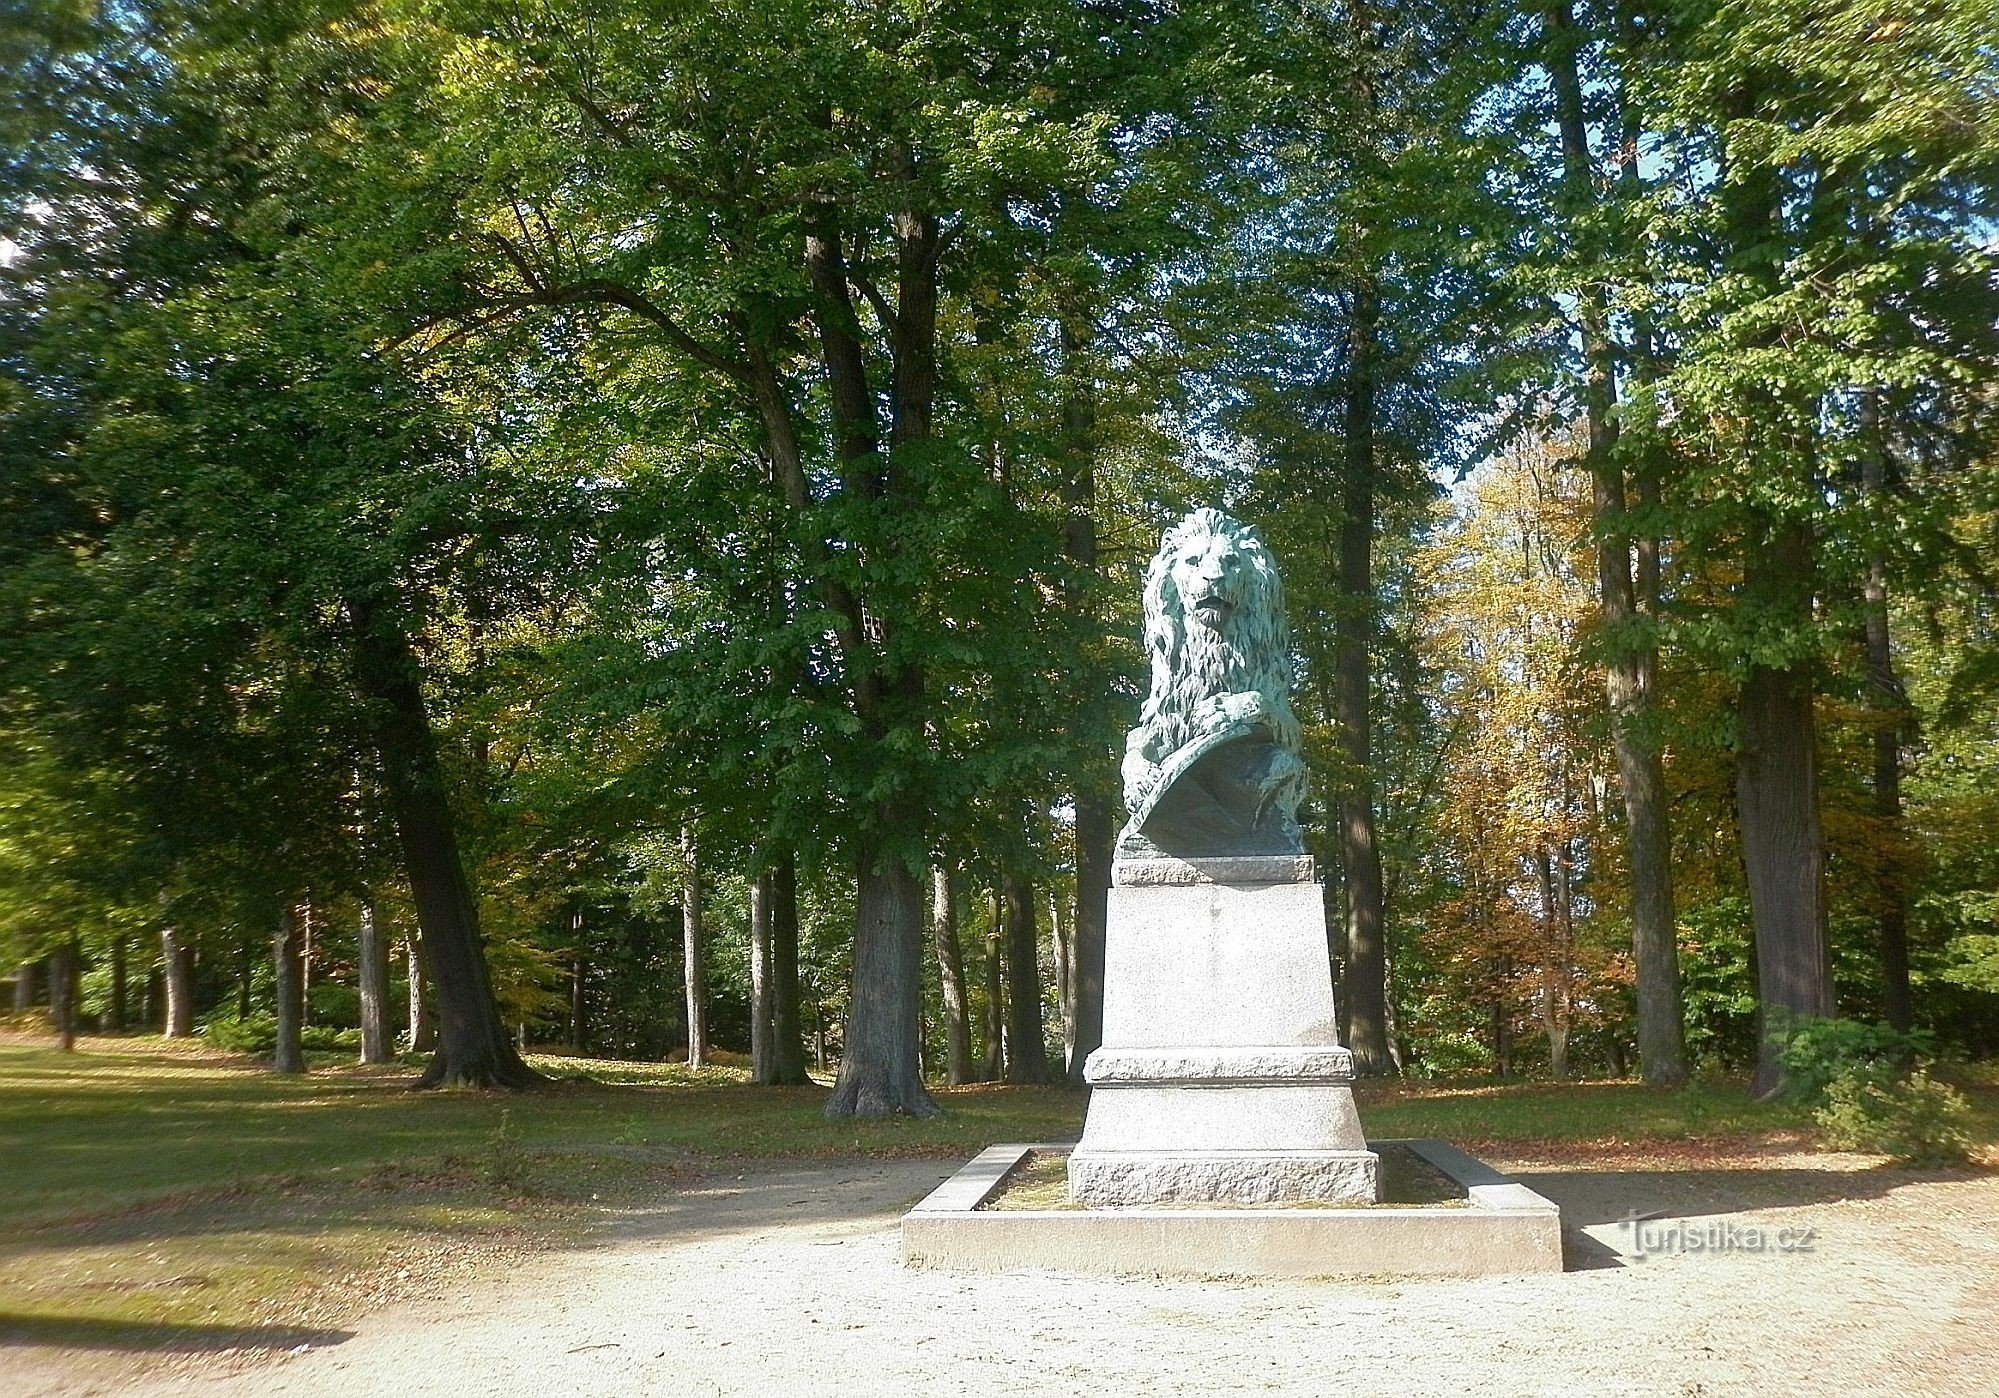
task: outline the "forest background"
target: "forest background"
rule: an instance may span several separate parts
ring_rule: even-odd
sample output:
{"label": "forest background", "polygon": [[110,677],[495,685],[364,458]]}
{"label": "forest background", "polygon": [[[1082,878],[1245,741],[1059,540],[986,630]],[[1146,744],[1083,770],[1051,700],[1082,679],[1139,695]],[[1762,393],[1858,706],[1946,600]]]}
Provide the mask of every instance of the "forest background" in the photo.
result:
{"label": "forest background", "polygon": [[1235,0],[123,4],[43,0],[4,20],[0,196],[0,947],[20,1013],[267,1049],[289,1070],[309,1045],[429,1052],[426,1082],[533,1086],[522,1044],[641,1059],[745,1051],[766,1083],[836,1071],[833,1113],[927,1112],[924,1079],[1075,1077],[1096,1036],[1118,748],[1139,704],[1138,579],[1164,523],[1219,502],[1262,529],[1285,572],[1343,1022],[1365,1072],[1628,1075],[1670,1085],[1705,1066],[1779,1085],[1782,1042],[1810,1019],[1879,1020],[1936,1048],[1991,1055],[1999,979],[1998,459],[1993,442],[1999,122],[1989,4],[1574,3],[1263,4]]}

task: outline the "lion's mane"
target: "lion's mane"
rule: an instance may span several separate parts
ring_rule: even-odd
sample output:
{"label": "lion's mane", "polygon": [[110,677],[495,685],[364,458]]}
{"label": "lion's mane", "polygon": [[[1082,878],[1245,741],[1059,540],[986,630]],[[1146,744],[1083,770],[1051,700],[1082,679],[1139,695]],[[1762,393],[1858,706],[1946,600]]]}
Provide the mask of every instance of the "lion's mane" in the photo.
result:
{"label": "lion's mane", "polygon": [[[1201,734],[1193,716],[1203,701],[1215,696],[1253,691],[1261,696],[1272,741],[1296,755],[1300,749],[1299,726],[1287,699],[1292,681],[1289,640],[1280,578],[1267,547],[1253,528],[1214,508],[1195,510],[1166,532],[1147,572],[1144,589],[1145,638],[1152,683],[1131,744],[1157,763]],[[1189,627],[1185,606],[1173,582],[1172,560],[1183,550],[1218,535],[1228,540],[1247,563],[1242,591],[1219,634],[1204,626]]]}

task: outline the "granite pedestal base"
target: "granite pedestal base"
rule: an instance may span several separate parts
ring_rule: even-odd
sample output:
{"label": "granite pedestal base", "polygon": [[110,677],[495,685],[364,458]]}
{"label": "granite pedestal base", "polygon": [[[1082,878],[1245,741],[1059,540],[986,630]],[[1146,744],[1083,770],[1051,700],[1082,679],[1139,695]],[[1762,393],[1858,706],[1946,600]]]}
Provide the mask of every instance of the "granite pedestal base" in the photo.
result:
{"label": "granite pedestal base", "polygon": [[1378,1193],[1378,1161],[1367,1145],[1352,1099],[1352,1055],[1338,1044],[1323,904],[1309,857],[1277,856],[1191,861],[1160,859],[1118,864],[1108,906],[1103,1045],[1086,1062],[1085,1077],[1093,1090],[1083,1137],[1068,1161],[1071,1197],[1092,1209],[1155,1204],[1373,1203]]}

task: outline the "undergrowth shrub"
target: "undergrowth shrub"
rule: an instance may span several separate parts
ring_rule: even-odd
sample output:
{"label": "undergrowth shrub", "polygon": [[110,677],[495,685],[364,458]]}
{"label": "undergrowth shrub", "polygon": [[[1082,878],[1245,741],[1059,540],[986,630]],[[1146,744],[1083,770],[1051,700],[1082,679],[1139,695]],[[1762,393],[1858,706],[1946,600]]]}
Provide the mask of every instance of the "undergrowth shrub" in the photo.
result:
{"label": "undergrowth shrub", "polygon": [[1886,1154],[1906,1164],[1926,1166],[1964,1163],[1970,1156],[1970,1103],[1954,1088],[1933,1078],[1928,1070],[1935,1057],[1935,1039],[1922,1030],[1904,1034],[1883,1023],[1873,1024],[1847,1019],[1815,1019],[1803,1022],[1786,1035],[1780,1054],[1792,1099],[1811,1106],[1823,1143],[1832,1149]]}
{"label": "undergrowth shrub", "polygon": [[1858,1077],[1839,1077],[1827,1086],[1824,1104],[1814,1114],[1825,1144],[1834,1149],[1883,1153],[1912,1166],[1934,1166],[1966,1163],[1970,1156],[1970,1107],[1964,1095],[1919,1067],[1900,1079],[1883,1083]]}
{"label": "undergrowth shrub", "polygon": [[[240,1019],[231,1012],[212,1015],[203,1023],[202,1034],[207,1042],[222,1050],[256,1056],[268,1055],[275,1050],[277,1035],[276,1016],[261,1011]],[[309,1051],[338,1052],[359,1052],[359,1030],[311,1024],[300,1032],[301,1047]]]}

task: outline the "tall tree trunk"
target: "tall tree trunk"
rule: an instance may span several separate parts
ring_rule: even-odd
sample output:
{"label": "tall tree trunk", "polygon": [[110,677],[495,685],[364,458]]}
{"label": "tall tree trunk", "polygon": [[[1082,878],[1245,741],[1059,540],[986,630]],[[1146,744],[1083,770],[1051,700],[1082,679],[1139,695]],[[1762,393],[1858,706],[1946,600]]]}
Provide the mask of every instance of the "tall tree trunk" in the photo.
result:
{"label": "tall tree trunk", "polygon": [[[1778,1054],[1783,1033],[1801,1022],[1835,1013],[1824,895],[1824,842],[1818,806],[1813,657],[1801,642],[1816,631],[1812,500],[1814,461],[1805,422],[1812,410],[1759,387],[1743,392],[1741,450],[1764,478],[1764,489],[1745,502],[1742,579],[1734,612],[1751,659],[1738,698],[1737,813],[1754,931],[1759,993],[1759,1053],[1752,1091],[1771,1096],[1785,1085]],[[1741,162],[1724,146],[1722,187],[1728,270],[1768,298],[1781,292],[1782,192],[1775,169],[1756,154]],[[1746,77],[1722,96],[1723,115],[1741,121],[1756,111],[1760,96]],[[1792,650],[1779,664],[1766,656],[1770,638]]]}
{"label": "tall tree trunk", "polygon": [[36,993],[37,965],[32,961],[22,961],[19,966],[13,989],[13,1009],[16,1014],[26,1014],[34,1007]]}
{"label": "tall tree trunk", "polygon": [[81,958],[77,940],[73,932],[68,939],[58,945],[49,960],[50,1012],[59,1047],[65,1053],[74,1051],[79,1028],[79,984],[81,972]]}
{"label": "tall tree trunk", "polygon": [[355,674],[362,692],[373,704],[376,742],[418,920],[418,957],[435,990],[438,1013],[438,1048],[420,1080],[421,1086],[531,1087],[544,1080],[526,1066],[504,1029],[492,993],[476,908],[466,878],[442,770],[421,691],[416,661],[406,634],[370,606],[357,603],[351,606],[356,632]]}
{"label": "tall tree trunk", "polygon": [[1103,1035],[1104,966],[1108,896],[1111,880],[1116,827],[1111,803],[1095,792],[1076,795],[1075,848],[1077,895],[1071,954],[1073,1035],[1066,1066],[1068,1079],[1077,1087],[1084,1083],[1084,1069],[1089,1055],[1101,1046]]}
{"label": "tall tree trunk", "polygon": [[[1101,1043],[1105,935],[1116,829],[1113,804],[1106,794],[1117,789],[1115,755],[1096,752],[1086,731],[1072,734],[1084,762],[1092,752],[1099,759],[1079,772],[1075,800],[1076,909],[1068,974],[1068,1042],[1065,1070],[1071,1082],[1081,1087],[1086,1059]],[[1086,307],[1073,307],[1061,320],[1064,361],[1063,434],[1070,465],[1061,490],[1066,512],[1063,535],[1063,553],[1076,567],[1078,578],[1066,591],[1067,605],[1081,613],[1093,635],[1103,628],[1087,586],[1098,564],[1098,541],[1094,513],[1096,500],[1097,408],[1094,368],[1095,321]],[[1087,696],[1073,695],[1079,714]]]}
{"label": "tall tree trunk", "polygon": [[749,888],[749,962],[751,1038],[751,1082],[756,1085],[771,1085],[775,1080],[775,1058],[772,1028],[775,993],[771,922],[772,872],[762,868],[751,881]]}
{"label": "tall tree trunk", "polygon": [[166,1014],[164,1038],[182,1038],[192,1036],[194,1020],[193,953],[173,928],[162,929],[162,957],[166,995]]}
{"label": "tall tree trunk", "polygon": [[305,1069],[301,1042],[303,989],[301,960],[306,913],[303,905],[288,902],[282,910],[273,939],[274,991],[276,1016],[276,1043],[274,1053],[274,1070],[280,1073],[302,1073]]}
{"label": "tall tree trunk", "polygon": [[[1870,552],[1865,590],[1865,635],[1869,680],[1876,717],[1873,735],[1873,811],[1884,833],[1878,923],[1879,956],[1883,983],[1882,1015],[1894,1028],[1907,1033],[1913,1024],[1907,927],[1908,915],[1907,862],[1900,782],[1903,726],[1909,703],[1894,661],[1889,615],[1886,559],[1877,546]],[[1863,397],[1863,427],[1868,439],[1862,454],[1863,487],[1871,503],[1883,509],[1889,484],[1887,454],[1881,431],[1878,390],[1870,389]]]}
{"label": "tall tree trunk", "polygon": [[[1652,681],[1657,669],[1652,629],[1638,624],[1624,470],[1615,453],[1617,384],[1602,285],[1592,279],[1577,295],[1585,367],[1586,463],[1591,474],[1599,593],[1606,661],[1606,695],[1624,808],[1641,1070],[1649,1084],[1675,1087],[1687,1077],[1670,855],[1670,829],[1662,763],[1657,740]],[[1564,158],[1564,184],[1571,220],[1586,221],[1596,200],[1596,180],[1577,65],[1578,37],[1567,0],[1548,8],[1548,54]],[[1649,559],[1651,590],[1656,597],[1656,550]]]}
{"label": "tall tree trunk", "polygon": [[1540,1011],[1549,1047],[1551,1077],[1563,1081],[1569,1076],[1567,1051],[1568,1025],[1566,982],[1568,974],[1566,938],[1553,857],[1544,841],[1535,848],[1535,863],[1542,902],[1543,934],[1547,944],[1541,971]]}
{"label": "tall tree trunk", "polygon": [[957,1087],[975,1080],[971,1030],[958,922],[954,871],[948,863],[933,868],[932,937],[938,966],[948,1042],[947,1081]]}
{"label": "tall tree trunk", "polygon": [[393,1047],[389,1030],[388,1013],[389,984],[387,939],[371,900],[363,897],[358,908],[357,946],[357,973],[360,1010],[360,1061],[368,1066],[391,1061]]}
{"label": "tall tree trunk", "polygon": [[[772,1085],[808,1085],[811,1080],[806,1066],[801,1011],[802,995],[799,972],[800,921],[798,907],[796,855],[788,848],[775,861],[770,872],[770,924],[772,977],[771,1026],[773,1065]],[[819,1065],[824,1066],[823,1032],[819,1048]]]}
{"label": "tall tree trunk", "polygon": [[299,1021],[302,1029],[310,1023],[312,975],[318,919],[314,904],[308,899],[300,904],[300,992]]}
{"label": "tall tree trunk", "polygon": [[405,939],[404,947],[409,995],[408,1026],[408,1044],[411,1052],[429,1052],[435,1049],[436,1031],[416,937]]}
{"label": "tall tree trunk", "polygon": [[[569,1027],[568,1042],[571,1053],[578,1056],[585,1054],[587,1042],[587,959],[584,951],[580,946],[572,953],[569,1005]],[[580,910],[575,916],[580,929],[582,915]]]}
{"label": "tall tree trunk", "polygon": [[[835,204],[819,202],[806,208],[803,245],[805,269],[817,303],[814,308],[843,492],[859,500],[890,500],[907,509],[918,503],[908,476],[909,449],[930,438],[935,376],[938,228],[934,217],[913,207],[894,214],[898,304],[887,318],[892,362],[890,453],[881,452],[878,405],[869,385]],[[922,1084],[919,1064],[920,976],[924,902],[916,875],[895,850],[921,834],[920,811],[893,797],[876,804],[867,821],[875,835],[859,851],[853,988],[838,1080],[825,1108],[829,1116],[929,1115],[937,1111]],[[925,678],[921,667],[897,653],[892,623],[880,613],[864,613],[848,595],[844,615],[836,624],[863,742],[885,744],[896,720],[884,712],[885,701],[894,700],[903,723],[923,708]],[[913,170],[905,154],[897,170],[914,191]],[[787,496],[797,499],[802,487],[790,485]]]}
{"label": "tall tree trunk", "polygon": [[1074,981],[1070,923],[1061,897],[1055,885],[1050,882],[1047,900],[1051,938],[1052,961],[1057,979],[1058,1009],[1061,1031],[1060,1062],[1066,1077],[1066,1066],[1073,1055],[1074,1041]]}
{"label": "tall tree trunk", "polygon": [[1007,1041],[1009,1049],[1005,1081],[1016,1084],[1046,1083],[1048,1075],[1038,954],[1039,948],[1033,880],[1016,870],[1004,874],[1002,882],[1007,971]]}
{"label": "tall tree trunk", "polygon": [[1002,930],[997,898],[995,897],[991,927],[985,939],[982,980],[985,993],[985,1052],[982,1067],[982,1080],[990,1082],[1001,1081],[1005,1071],[1005,999],[1002,950]]}
{"label": "tall tree trunk", "polygon": [[901,858],[864,849],[859,859],[853,988],[838,1078],[825,1109],[828,1116],[878,1117],[899,1114],[926,1116],[937,1113],[918,1072],[918,1011],[924,900],[917,875]]}
{"label": "tall tree trunk", "polygon": [[1785,1077],[1776,1055],[1784,1032],[1804,1020],[1834,1015],[1835,1001],[1825,922],[1823,838],[1818,814],[1813,690],[1808,676],[1800,671],[1753,665],[1741,691],[1736,786],[1739,824],[1755,935],[1761,1027],[1759,1056],[1752,1090],[1761,1097],[1782,1089]]}
{"label": "tall tree trunk", "polygon": [[1375,517],[1376,458],[1374,432],[1375,355],[1378,314],[1377,288],[1369,275],[1356,284],[1352,299],[1348,378],[1344,406],[1345,451],[1338,577],[1340,604],[1335,626],[1335,699],[1339,746],[1344,760],[1338,803],[1343,865],[1347,883],[1349,1010],[1348,1040],[1358,1074],[1388,1076],[1395,1070],[1387,1039],[1382,869],[1376,839],[1371,741],[1371,648],[1375,611],[1371,564]]}
{"label": "tall tree trunk", "polygon": [[684,950],[683,959],[686,1016],[686,1062],[691,1069],[704,1066],[707,1047],[707,1014],[706,953],[702,911],[699,850],[693,828],[683,826],[681,843],[683,859],[682,918]]}
{"label": "tall tree trunk", "polygon": [[121,933],[114,936],[111,943],[111,981],[107,1027],[112,1033],[123,1033],[127,1025],[128,975],[126,936]]}

